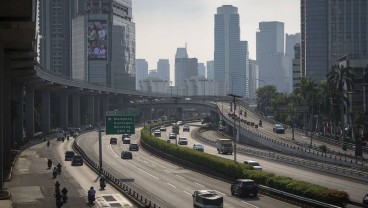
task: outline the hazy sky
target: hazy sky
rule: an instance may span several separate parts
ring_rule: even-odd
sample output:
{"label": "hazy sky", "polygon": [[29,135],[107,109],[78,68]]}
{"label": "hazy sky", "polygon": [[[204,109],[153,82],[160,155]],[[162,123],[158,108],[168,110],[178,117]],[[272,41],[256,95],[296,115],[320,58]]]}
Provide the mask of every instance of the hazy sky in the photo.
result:
{"label": "hazy sky", "polygon": [[240,18],[241,40],[247,40],[249,43],[249,50],[250,58],[255,59],[256,49],[256,32],[258,28],[258,23],[262,21],[277,21],[284,22],[285,26],[285,33],[291,34],[300,32],[300,0],[133,0],[133,20],[136,25],[136,58],[143,58],[147,60],[149,65],[149,70],[156,69],[158,59],[163,58],[170,59],[170,67],[172,72],[174,68],[176,47],[185,47],[186,42],[189,57],[197,57],[199,62],[205,62],[209,60],[213,60],[214,46],[214,15],[217,11],[217,7],[224,5],[232,5],[238,8]]}

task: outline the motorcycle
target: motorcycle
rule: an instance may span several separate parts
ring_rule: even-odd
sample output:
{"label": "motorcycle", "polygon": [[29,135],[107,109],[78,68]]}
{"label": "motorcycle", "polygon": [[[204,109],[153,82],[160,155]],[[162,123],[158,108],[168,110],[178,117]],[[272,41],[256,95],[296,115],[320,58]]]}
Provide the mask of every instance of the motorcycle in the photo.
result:
{"label": "motorcycle", "polygon": [[100,189],[103,190],[105,189],[106,185],[105,181],[100,181]]}
{"label": "motorcycle", "polygon": [[89,204],[94,204],[95,199],[95,195],[88,194],[88,200]]}
{"label": "motorcycle", "polygon": [[57,174],[60,175],[61,171],[62,164],[61,166],[60,162],[57,166]]}
{"label": "motorcycle", "polygon": [[63,203],[66,203],[68,198],[66,194],[62,194],[62,197]]}
{"label": "motorcycle", "polygon": [[262,120],[259,121],[259,126],[262,127]]}
{"label": "motorcycle", "polygon": [[51,169],[52,165],[52,160],[48,159],[47,166],[48,164],[48,169]]}
{"label": "motorcycle", "polygon": [[57,171],[55,170],[52,172],[53,178],[56,178],[57,176]]}

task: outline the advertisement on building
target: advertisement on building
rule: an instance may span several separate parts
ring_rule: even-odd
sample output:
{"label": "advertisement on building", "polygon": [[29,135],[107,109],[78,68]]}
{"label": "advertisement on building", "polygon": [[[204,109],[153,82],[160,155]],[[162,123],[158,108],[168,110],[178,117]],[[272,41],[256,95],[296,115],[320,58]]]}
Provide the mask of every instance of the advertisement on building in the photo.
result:
{"label": "advertisement on building", "polygon": [[88,22],[88,59],[93,60],[106,59],[107,57],[107,27],[107,21],[94,20]]}

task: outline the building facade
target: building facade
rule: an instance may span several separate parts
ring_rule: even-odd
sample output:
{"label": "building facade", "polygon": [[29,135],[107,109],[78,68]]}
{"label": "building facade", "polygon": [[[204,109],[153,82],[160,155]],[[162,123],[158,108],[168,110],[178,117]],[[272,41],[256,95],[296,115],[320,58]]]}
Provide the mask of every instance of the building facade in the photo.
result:
{"label": "building facade", "polygon": [[144,59],[136,59],[136,89],[139,90],[141,89],[139,85],[139,81],[144,79],[147,78],[148,74],[148,62]]}
{"label": "building facade", "polygon": [[207,61],[207,67],[206,74],[206,78],[213,80],[214,80],[214,62],[212,59],[211,61]]}
{"label": "building facade", "polygon": [[132,4],[130,0],[89,0],[83,2],[85,10],[81,9],[77,9],[78,13],[76,17],[72,19],[72,77],[73,79],[98,85],[107,86],[119,89],[128,89],[132,90],[136,89],[135,78],[135,25],[132,21]]}
{"label": "building facade", "polygon": [[314,0],[301,0],[301,32],[302,36],[301,53],[301,66],[303,75],[310,77],[318,83],[322,80],[326,80],[326,75],[334,66],[338,64],[338,59],[349,54],[368,54],[368,4],[366,0],[356,0],[352,1],[348,0],[328,0],[324,1]]}
{"label": "building facade", "polygon": [[242,48],[245,45],[241,45],[240,40],[240,28],[238,8],[230,5],[226,5],[217,8],[217,12],[215,15],[214,42],[215,47],[214,56],[214,77],[217,94],[223,96],[230,93],[245,97],[245,90],[240,86],[246,83],[245,71],[244,61],[244,54]]}
{"label": "building facade", "polygon": [[72,1],[39,1],[39,33],[40,41],[39,55],[40,59],[39,61],[42,67],[46,70],[48,70],[60,75],[63,75],[69,78],[71,71],[71,23],[73,12],[73,5]]}
{"label": "building facade", "polygon": [[159,59],[159,61],[157,63],[157,69],[158,77],[163,80],[170,81],[170,67],[169,60],[167,59]]}
{"label": "building facade", "polygon": [[256,34],[256,57],[259,68],[259,79],[264,81],[266,84],[275,86],[279,92],[291,92],[291,88],[292,82],[290,69],[288,61],[284,54],[284,23],[280,22],[273,21],[271,22],[259,22],[259,30]]}
{"label": "building facade", "polygon": [[179,86],[180,89],[182,85],[183,87],[185,84],[184,80],[189,79],[192,77],[198,76],[198,62],[197,58],[176,58],[175,61],[175,86]]}
{"label": "building facade", "polygon": [[257,98],[256,93],[257,88],[258,90],[259,84],[259,80],[258,65],[256,61],[251,59],[249,61],[249,99],[252,100],[256,99]]}
{"label": "building facade", "polygon": [[183,96],[213,96],[214,94],[214,81],[206,78],[204,76],[200,75],[199,76],[193,77],[192,77],[189,79],[184,80],[185,85],[183,92]]}
{"label": "building facade", "polygon": [[[293,70],[293,66],[296,64],[292,61],[295,59],[295,44],[297,44],[301,42],[301,35],[300,33],[296,33],[294,34],[286,34],[285,37],[285,56],[288,61],[286,62],[290,63],[287,70],[289,73],[289,79],[291,80],[290,89],[289,91],[292,92],[293,90],[293,76],[294,78]],[[300,58],[299,59],[300,61]]]}
{"label": "building facade", "polygon": [[206,77],[206,67],[204,63],[198,63],[198,75],[201,76]]}
{"label": "building facade", "polygon": [[293,59],[292,60],[293,84],[293,91],[295,88],[296,84],[300,83],[302,77],[301,64],[300,66],[301,62],[300,58],[301,54],[300,47],[300,43],[296,43],[294,47],[294,54],[295,54]]}
{"label": "building facade", "polygon": [[139,81],[140,90],[143,91],[148,92],[167,93],[167,89],[169,88],[169,81],[160,79],[156,77],[149,77],[145,79]]}

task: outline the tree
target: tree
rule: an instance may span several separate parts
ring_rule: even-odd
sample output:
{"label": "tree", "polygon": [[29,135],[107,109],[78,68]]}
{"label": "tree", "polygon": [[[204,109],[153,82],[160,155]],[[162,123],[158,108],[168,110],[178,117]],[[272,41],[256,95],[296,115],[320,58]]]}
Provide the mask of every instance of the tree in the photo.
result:
{"label": "tree", "polygon": [[[354,88],[354,75],[352,72],[350,67],[339,66],[335,66],[326,76],[328,85],[332,91],[334,91],[332,100],[339,103],[340,116],[340,120],[342,124],[342,128],[344,128],[345,124],[344,119],[344,113],[346,113],[348,108],[349,108],[349,101],[345,92],[345,89],[349,91],[353,90]],[[344,135],[344,140],[345,138],[345,133]]]}
{"label": "tree", "polygon": [[266,85],[266,86],[259,88],[258,88],[256,92],[257,96],[257,110],[267,115],[267,108],[268,110],[271,106],[271,103],[272,99],[276,96],[277,92],[276,87],[271,85]]}
{"label": "tree", "polygon": [[[317,86],[313,80],[309,77],[307,78],[302,78],[300,82],[295,85],[295,88],[294,93],[298,95],[303,98],[303,103],[305,106],[309,106],[309,129],[312,129],[313,123],[312,125],[313,120],[314,108],[313,108],[316,101],[317,87]],[[304,114],[304,126],[306,126],[307,121],[306,114]]]}

